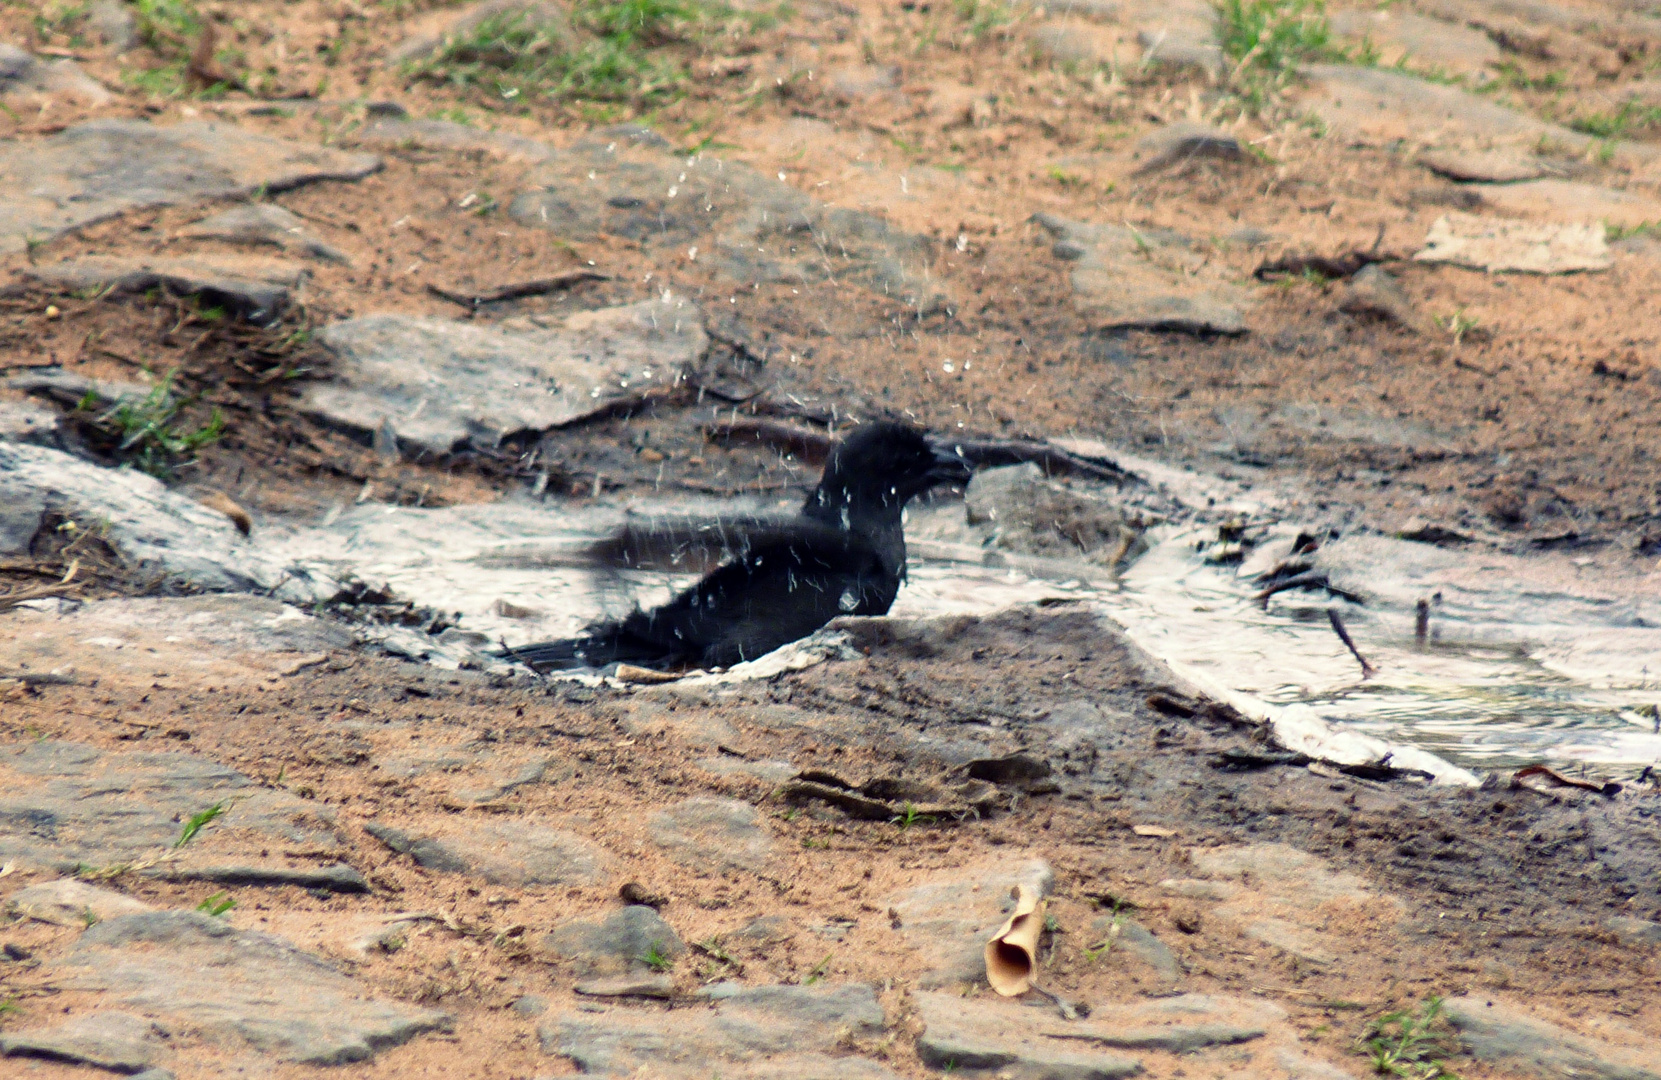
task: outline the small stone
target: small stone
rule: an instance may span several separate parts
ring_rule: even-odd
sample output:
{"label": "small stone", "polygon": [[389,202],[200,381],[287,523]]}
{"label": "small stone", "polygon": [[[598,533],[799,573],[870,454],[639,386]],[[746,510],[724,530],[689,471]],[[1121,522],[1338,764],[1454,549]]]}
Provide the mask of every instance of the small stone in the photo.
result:
{"label": "small stone", "polygon": [[1159,888],[1168,894],[1192,899],[1215,900],[1220,901],[1232,899],[1240,893],[1240,886],[1225,882],[1191,879],[1166,879],[1159,882]]}
{"label": "small stone", "polygon": [[7,910],[18,915],[61,926],[83,928],[118,916],[153,910],[150,905],[129,896],[73,878],[60,878],[21,889],[11,895],[6,903]]}
{"label": "small stone", "polygon": [[1346,282],[1344,293],[1339,303],[1339,309],[1349,314],[1381,318],[1417,333],[1428,333],[1430,323],[1419,315],[1397,280],[1376,264],[1368,264]]}
{"label": "small stone", "polygon": [[654,954],[671,963],[686,954],[686,947],[670,925],[651,907],[630,904],[601,919],[577,920],[557,926],[544,940],[544,947],[555,954],[578,962],[579,966],[596,973],[647,970],[646,957]]}
{"label": "small stone", "polygon": [[319,868],[296,868],[277,866],[231,865],[187,867],[159,867],[154,869],[155,876],[173,880],[197,880],[229,885],[274,886],[292,885],[328,893],[355,894],[370,892],[369,883],[359,871],[349,865],[338,864]]}
{"label": "small stone", "polygon": [[[10,401],[0,401],[0,441],[46,443],[54,440],[57,432],[58,414],[27,403]],[[0,550],[5,550],[6,538],[5,526],[0,523]],[[4,520],[5,511],[0,509],[0,521]],[[34,533],[31,527],[30,536]]]}
{"label": "small stone", "polygon": [[1246,157],[1243,148],[1234,135],[1211,126],[1180,121],[1162,127],[1139,140],[1134,157],[1141,162],[1136,172],[1147,173],[1196,161],[1239,161]]}
{"label": "small stone", "polygon": [[735,932],[731,936],[734,941],[753,946],[764,946],[788,940],[793,935],[794,925],[788,917],[781,915],[766,915],[755,918]]}
{"label": "small stone", "polygon": [[1162,980],[1168,983],[1178,982],[1184,974],[1181,962],[1172,951],[1149,930],[1135,921],[1104,914],[1094,922],[1092,931],[1098,940],[1111,940],[1115,950],[1122,950],[1150,968]]}
{"label": "small stone", "polygon": [[543,995],[528,994],[515,999],[510,1008],[517,1014],[528,1017],[538,1016],[546,1013],[550,1005],[549,999]]}
{"label": "small stone", "polygon": [[1324,966],[1336,963],[1339,957],[1322,941],[1320,936],[1282,919],[1263,919],[1246,924],[1243,929],[1246,935],[1275,949],[1311,963]]}
{"label": "small stone", "polygon": [[139,1072],[154,1063],[164,1050],[155,1022],[120,1012],[98,1012],[79,1017],[55,1028],[0,1034],[0,1056],[20,1056],[52,1059],[128,1073]]}
{"label": "small stone", "polygon": [[383,116],[367,127],[357,138],[362,145],[391,150],[419,149],[463,153],[483,154],[500,160],[540,164],[550,161],[556,156],[553,148],[535,140],[505,132],[488,131],[448,121]]}
{"label": "small stone", "polygon": [[649,819],[648,830],[653,840],[673,860],[695,868],[727,868],[754,871],[764,870],[773,860],[774,845],[770,834],[759,825],[759,816],[753,806],[738,800],[693,797],[655,814]]}
{"label": "small stone", "polygon": [[588,980],[575,984],[574,990],[577,994],[596,997],[641,997],[667,999],[674,995],[674,981],[670,975],[629,974]]}

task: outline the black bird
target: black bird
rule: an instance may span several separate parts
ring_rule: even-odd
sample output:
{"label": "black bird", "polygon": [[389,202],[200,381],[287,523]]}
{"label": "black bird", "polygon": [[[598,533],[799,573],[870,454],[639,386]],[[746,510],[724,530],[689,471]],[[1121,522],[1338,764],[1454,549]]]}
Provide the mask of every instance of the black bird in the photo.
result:
{"label": "black bird", "polygon": [[[952,449],[937,446],[916,429],[893,422],[874,422],[857,427],[831,452],[819,484],[793,519],[742,524],[735,544],[731,522],[716,528],[728,558],[701,580],[660,607],[591,625],[576,638],[504,649],[500,655],[540,671],[602,667],[619,662],[666,670],[690,667],[724,667],[755,658],[810,634],[840,615],[885,615],[905,578],[906,552],[901,514],[906,502],[938,484],[967,481],[969,465]],[[667,544],[680,567],[710,542],[710,529],[685,524],[623,531],[592,550],[615,563],[638,566],[650,564]]]}

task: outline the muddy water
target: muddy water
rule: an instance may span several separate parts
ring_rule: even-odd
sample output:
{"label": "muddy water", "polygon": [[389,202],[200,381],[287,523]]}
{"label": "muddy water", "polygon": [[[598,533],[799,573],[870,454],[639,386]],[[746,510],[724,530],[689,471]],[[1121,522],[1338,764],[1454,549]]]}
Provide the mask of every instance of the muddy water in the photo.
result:
{"label": "muddy water", "polygon": [[[1092,605],[1150,652],[1192,676],[1273,706],[1306,706],[1338,729],[1418,747],[1470,768],[1499,768],[1544,760],[1621,776],[1660,760],[1661,606],[1653,582],[1603,582],[1568,560],[1469,554],[1376,537],[1347,538],[1328,543],[1314,559],[1334,585],[1366,598],[1360,605],[1319,592],[1284,592],[1262,604],[1252,576],[1289,552],[1296,526],[1269,524],[1263,544],[1242,566],[1207,560],[1216,525],[1189,521],[1154,528],[1151,548],[1117,580],[1099,566],[989,551],[983,535],[964,521],[962,504],[946,501],[915,509],[907,521],[913,560],[894,615],[973,614],[1043,599],[1069,599]],[[428,511],[363,504],[318,527],[292,529],[278,541],[286,557],[313,570],[385,584],[405,599],[460,616],[459,627],[436,639],[408,631],[385,631],[389,645],[440,664],[455,664],[480,647],[567,636],[592,619],[659,602],[690,578],[660,573],[603,573],[569,564],[574,547],[609,530],[630,513],[711,513],[709,504],[665,503],[579,510],[516,502]],[[1327,608],[1336,607],[1377,673],[1366,680],[1328,623]],[[716,507],[723,513],[789,512],[788,504],[759,502]],[[1430,634],[1416,640],[1414,603],[1431,599]],[[1260,522],[1273,512],[1259,504],[1249,508]]]}

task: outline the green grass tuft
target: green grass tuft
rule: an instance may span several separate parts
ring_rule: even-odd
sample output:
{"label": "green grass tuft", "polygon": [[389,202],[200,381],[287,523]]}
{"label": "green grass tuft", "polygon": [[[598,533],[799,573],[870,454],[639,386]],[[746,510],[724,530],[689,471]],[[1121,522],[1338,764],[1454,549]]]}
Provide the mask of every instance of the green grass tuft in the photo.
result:
{"label": "green grass tuft", "polygon": [[674,960],[663,952],[659,942],[654,941],[646,953],[639,958],[649,969],[661,973],[666,973],[673,969]]}
{"label": "green grass tuft", "polygon": [[222,917],[236,907],[236,901],[224,891],[219,891],[209,896],[196,906],[196,910],[214,917]]}
{"label": "green grass tuft", "polygon": [[[178,414],[189,402],[176,399],[171,391],[172,377],[170,372],[142,400],[122,400],[95,418],[94,425],[116,440],[115,454],[135,468],[163,479],[172,477],[178,468],[190,463],[197,451],[222,437],[225,425],[223,416],[216,407],[205,425],[191,430],[174,424]],[[85,412],[94,408],[97,401],[90,392],[78,407]],[[198,314],[212,321],[224,313],[206,309]]]}
{"label": "green grass tuft", "polygon": [[187,820],[178,839],[172,844],[175,849],[181,848],[197,835],[202,828],[226,812],[227,808],[225,802],[216,803],[193,815]]}
{"label": "green grass tuft", "polygon": [[1220,0],[1215,4],[1222,50],[1231,67],[1229,85],[1246,110],[1254,114],[1263,112],[1292,81],[1300,64],[1324,58],[1343,58],[1333,45],[1323,0]]}
{"label": "green grass tuft", "polygon": [[1356,1052],[1369,1058],[1377,1075],[1402,1077],[1406,1080],[1458,1080],[1441,1059],[1457,1047],[1440,1027],[1442,998],[1432,996],[1415,1009],[1390,1012],[1370,1022],[1358,1043]]}

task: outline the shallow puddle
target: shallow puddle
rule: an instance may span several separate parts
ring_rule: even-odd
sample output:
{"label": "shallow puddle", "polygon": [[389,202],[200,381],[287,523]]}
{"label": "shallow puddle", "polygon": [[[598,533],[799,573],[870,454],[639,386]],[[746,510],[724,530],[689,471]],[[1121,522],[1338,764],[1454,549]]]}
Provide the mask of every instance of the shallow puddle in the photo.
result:
{"label": "shallow puddle", "polygon": [[[1163,525],[1150,532],[1152,547],[1117,580],[1100,566],[991,551],[955,501],[915,508],[907,521],[913,563],[892,615],[911,616],[984,613],[1019,603],[1066,598],[1091,605],[1125,629],[1136,643],[1186,674],[1273,705],[1305,704],[1336,727],[1422,748],[1467,767],[1496,768],[1545,761],[1593,766],[1598,774],[1631,774],[1660,759],[1661,600],[1579,578],[1570,562],[1460,552],[1374,537],[1338,541],[1320,551],[1317,562],[1334,584],[1368,598],[1361,606],[1317,592],[1284,592],[1261,604],[1251,575],[1274,559],[1274,544],[1289,547],[1294,528],[1272,529],[1261,550],[1241,568],[1206,561],[1215,525]],[[291,529],[278,542],[284,556],[314,571],[382,584],[417,604],[460,615],[459,628],[435,640],[392,632],[388,645],[449,664],[490,643],[518,644],[570,635],[593,619],[659,603],[691,578],[658,573],[604,573],[568,564],[576,546],[613,528],[629,511],[618,507],[581,509],[506,502],[430,511],[362,504],[323,526]],[[1377,673],[1366,680],[1328,623],[1327,608],[1336,608]],[[1436,596],[1426,641],[1414,639],[1414,602]],[[711,504],[663,502],[636,512],[710,514]],[[789,510],[787,504],[754,502],[716,507],[725,514]]]}

